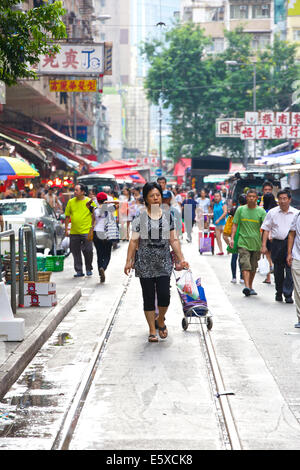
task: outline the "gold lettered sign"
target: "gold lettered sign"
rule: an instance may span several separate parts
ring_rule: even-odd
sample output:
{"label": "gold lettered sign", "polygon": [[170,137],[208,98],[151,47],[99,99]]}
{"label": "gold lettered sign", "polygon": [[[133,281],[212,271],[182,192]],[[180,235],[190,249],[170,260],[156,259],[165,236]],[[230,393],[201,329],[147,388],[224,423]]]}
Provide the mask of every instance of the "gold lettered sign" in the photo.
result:
{"label": "gold lettered sign", "polygon": [[97,79],[91,79],[89,80],[49,80],[50,91],[53,92],[98,92],[97,85]]}

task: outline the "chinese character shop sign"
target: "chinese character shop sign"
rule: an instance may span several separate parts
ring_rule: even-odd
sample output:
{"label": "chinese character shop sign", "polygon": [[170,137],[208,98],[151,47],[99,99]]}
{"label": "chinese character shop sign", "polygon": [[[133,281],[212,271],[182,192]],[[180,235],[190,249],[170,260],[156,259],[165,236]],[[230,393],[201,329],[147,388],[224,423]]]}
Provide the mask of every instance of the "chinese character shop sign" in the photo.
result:
{"label": "chinese character shop sign", "polygon": [[49,80],[50,91],[53,92],[97,92],[97,80],[92,79],[90,80]]}
{"label": "chinese character shop sign", "polygon": [[61,74],[66,75],[79,75],[100,74],[105,72],[104,67],[105,60],[104,47],[104,43],[100,44],[86,44],[82,45],[68,44],[64,44],[60,46],[60,52],[53,55],[46,55],[41,57],[38,67],[38,73],[45,74],[57,75]]}

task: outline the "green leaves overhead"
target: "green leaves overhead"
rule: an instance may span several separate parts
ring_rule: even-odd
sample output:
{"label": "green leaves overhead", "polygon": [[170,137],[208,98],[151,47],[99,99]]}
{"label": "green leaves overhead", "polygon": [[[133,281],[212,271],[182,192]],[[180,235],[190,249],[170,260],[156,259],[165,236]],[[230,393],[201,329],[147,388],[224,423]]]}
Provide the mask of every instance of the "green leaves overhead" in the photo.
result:
{"label": "green leaves overhead", "polygon": [[[225,150],[228,156],[242,157],[244,146],[241,139],[215,138],[215,120],[220,117],[243,117],[245,112],[253,110],[253,89],[254,61],[256,65],[256,96],[257,110],[283,110],[292,103],[293,83],[299,76],[299,67],[295,61],[296,47],[275,37],[273,45],[261,51],[253,51],[251,44],[251,35],[244,33],[241,28],[225,33],[226,48],[224,52],[219,54],[209,54],[212,39],[205,36],[204,31],[198,26],[193,24],[177,25],[165,35],[164,40],[149,42],[143,45],[142,51],[150,65],[145,82],[145,86],[149,100],[155,104],[161,103],[170,110],[171,120],[171,142],[169,153],[175,160],[181,157],[196,157],[208,155],[217,148]],[[228,65],[225,61],[236,61],[238,65]]]}
{"label": "green leaves overhead", "polygon": [[66,28],[61,18],[65,13],[61,0],[51,4],[46,4],[40,7],[31,9],[27,11],[22,11],[12,8],[21,2],[14,0],[1,0],[0,5],[0,79],[10,86],[16,83],[18,79],[25,78],[35,78],[35,73],[29,67],[37,62],[40,55],[58,52],[59,48],[56,44],[57,41],[66,37]]}

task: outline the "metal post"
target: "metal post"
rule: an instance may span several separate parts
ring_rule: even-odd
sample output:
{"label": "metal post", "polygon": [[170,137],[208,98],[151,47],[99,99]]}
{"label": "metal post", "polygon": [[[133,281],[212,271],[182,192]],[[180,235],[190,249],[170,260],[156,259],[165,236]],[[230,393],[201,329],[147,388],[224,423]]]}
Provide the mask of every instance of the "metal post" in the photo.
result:
{"label": "metal post", "polygon": [[10,235],[10,246],[11,266],[11,305],[13,313],[16,314],[16,260],[15,239],[15,234],[13,230],[13,234]]}
{"label": "metal post", "polygon": [[76,94],[77,93],[73,92],[73,138],[77,140],[77,117],[76,100]]}
{"label": "metal post", "polygon": [[159,152],[160,166],[161,171],[162,169],[162,112],[161,105],[159,105]]}
{"label": "metal post", "polygon": [[33,226],[28,224],[23,225],[25,226],[20,227],[19,232],[19,307],[24,307],[24,232],[25,234],[25,240],[27,260],[28,269],[29,281],[37,282],[38,278],[37,270],[36,249],[35,230]]}
{"label": "metal post", "polygon": [[[253,66],[253,111],[256,112],[256,63],[254,63]],[[254,139],[254,163],[256,159],[256,139]]]}
{"label": "metal post", "polygon": [[12,230],[6,230],[8,231],[1,232],[0,235],[0,239],[2,238],[9,237],[10,239],[10,247],[11,267],[11,307],[14,314],[16,314],[16,264],[15,237],[15,232]]}

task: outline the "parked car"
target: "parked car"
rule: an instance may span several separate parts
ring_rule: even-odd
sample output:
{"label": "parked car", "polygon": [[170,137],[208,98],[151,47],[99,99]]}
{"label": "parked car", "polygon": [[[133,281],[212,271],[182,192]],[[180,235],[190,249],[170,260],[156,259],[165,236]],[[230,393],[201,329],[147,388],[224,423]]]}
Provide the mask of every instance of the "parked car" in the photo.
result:
{"label": "parked car", "polygon": [[17,237],[19,228],[24,224],[31,224],[35,227],[36,235],[36,240],[37,250],[41,252],[48,248],[53,253],[60,249],[61,242],[64,236],[64,227],[61,222],[57,217],[55,212],[49,204],[44,199],[34,198],[23,198],[21,199],[10,199],[0,200],[0,209],[3,215],[5,227],[5,229],[14,229]]}

